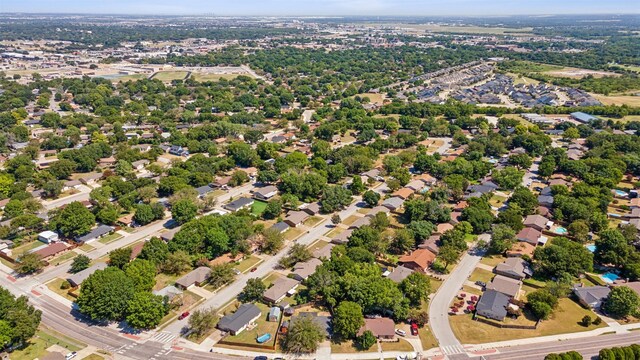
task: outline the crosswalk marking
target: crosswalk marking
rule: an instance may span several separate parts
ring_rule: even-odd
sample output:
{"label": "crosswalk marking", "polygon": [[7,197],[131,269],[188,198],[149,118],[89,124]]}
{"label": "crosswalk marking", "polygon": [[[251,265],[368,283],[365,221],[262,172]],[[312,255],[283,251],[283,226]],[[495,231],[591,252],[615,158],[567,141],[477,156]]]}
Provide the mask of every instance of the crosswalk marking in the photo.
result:
{"label": "crosswalk marking", "polygon": [[169,332],[160,332],[155,335],[151,340],[163,343],[168,343],[172,341],[176,338],[176,336]]}
{"label": "crosswalk marking", "polygon": [[451,355],[463,353],[465,352],[465,349],[461,346],[456,345],[452,345],[450,346],[445,346],[441,347],[441,350],[444,355]]}

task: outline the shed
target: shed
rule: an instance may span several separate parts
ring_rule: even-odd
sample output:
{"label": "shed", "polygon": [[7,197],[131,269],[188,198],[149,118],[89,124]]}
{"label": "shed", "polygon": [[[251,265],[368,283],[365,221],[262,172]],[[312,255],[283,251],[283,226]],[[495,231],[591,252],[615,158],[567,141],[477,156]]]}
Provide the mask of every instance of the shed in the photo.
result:
{"label": "shed", "polygon": [[281,310],[280,307],[275,306],[270,309],[267,320],[271,322],[278,322],[280,318],[281,314]]}

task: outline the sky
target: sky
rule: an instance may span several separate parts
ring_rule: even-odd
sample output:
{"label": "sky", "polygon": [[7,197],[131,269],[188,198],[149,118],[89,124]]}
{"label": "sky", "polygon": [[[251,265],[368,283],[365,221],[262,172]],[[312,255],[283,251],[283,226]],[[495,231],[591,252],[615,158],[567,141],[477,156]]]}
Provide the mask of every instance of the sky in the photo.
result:
{"label": "sky", "polygon": [[452,15],[463,16],[550,14],[602,14],[606,13],[621,14],[640,13],[640,1],[636,0],[0,0],[0,13],[11,12],[50,13],[129,14],[180,15],[283,15],[325,15],[329,16],[348,15],[394,15],[427,16]]}

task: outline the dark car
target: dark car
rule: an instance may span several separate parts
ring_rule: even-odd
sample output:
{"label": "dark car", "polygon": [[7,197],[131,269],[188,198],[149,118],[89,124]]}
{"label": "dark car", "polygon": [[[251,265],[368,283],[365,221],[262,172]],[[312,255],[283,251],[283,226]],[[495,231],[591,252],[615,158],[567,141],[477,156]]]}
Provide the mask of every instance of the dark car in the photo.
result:
{"label": "dark car", "polygon": [[474,283],[479,286],[484,288],[485,286],[486,288],[486,283],[482,281],[479,281],[479,280]]}
{"label": "dark car", "polygon": [[251,272],[255,272],[257,269],[257,267],[255,267],[251,269]]}
{"label": "dark car", "polygon": [[177,319],[182,320],[189,316],[191,314],[188,311],[183,313],[179,316],[179,318]]}
{"label": "dark car", "polygon": [[253,359],[256,360],[268,360],[267,356],[257,356]]}

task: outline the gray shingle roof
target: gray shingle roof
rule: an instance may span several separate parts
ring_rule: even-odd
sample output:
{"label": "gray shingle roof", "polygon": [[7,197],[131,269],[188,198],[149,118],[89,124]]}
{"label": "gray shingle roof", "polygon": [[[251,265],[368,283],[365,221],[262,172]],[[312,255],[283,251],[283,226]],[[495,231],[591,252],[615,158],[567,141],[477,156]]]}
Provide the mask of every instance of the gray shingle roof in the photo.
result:
{"label": "gray shingle roof", "polygon": [[240,306],[236,312],[230,315],[227,315],[220,319],[217,325],[220,330],[226,331],[237,332],[252,321],[252,320],[261,315],[260,309],[255,305],[251,303],[245,303]]}

